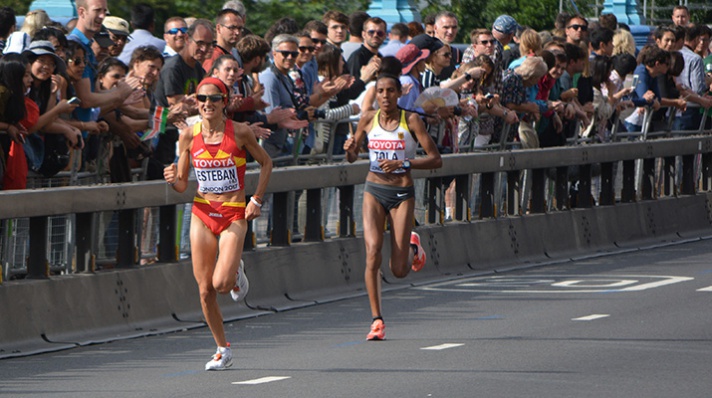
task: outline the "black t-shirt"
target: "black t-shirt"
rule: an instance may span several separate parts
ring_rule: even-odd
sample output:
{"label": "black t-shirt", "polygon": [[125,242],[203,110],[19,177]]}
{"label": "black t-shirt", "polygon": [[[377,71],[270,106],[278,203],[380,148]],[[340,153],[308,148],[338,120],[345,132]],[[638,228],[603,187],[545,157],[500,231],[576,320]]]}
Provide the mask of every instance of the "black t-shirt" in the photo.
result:
{"label": "black t-shirt", "polygon": [[[365,65],[367,65],[371,58],[375,55],[363,45],[356,50],[352,53],[347,62],[347,69],[350,75],[354,76],[356,79],[360,78],[361,68]],[[377,56],[381,57],[380,52]]]}

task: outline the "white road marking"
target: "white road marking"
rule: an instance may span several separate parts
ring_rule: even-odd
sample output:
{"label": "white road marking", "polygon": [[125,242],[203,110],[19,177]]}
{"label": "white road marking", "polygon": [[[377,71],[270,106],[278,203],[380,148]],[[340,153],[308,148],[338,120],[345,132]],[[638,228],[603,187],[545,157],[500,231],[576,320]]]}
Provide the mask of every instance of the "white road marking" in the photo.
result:
{"label": "white road marking", "polygon": [[702,288],[697,290],[697,291],[702,292],[712,292],[712,286],[710,286],[708,287]]}
{"label": "white road marking", "polygon": [[442,350],[457,347],[465,345],[462,343],[446,343],[440,345],[425,347],[421,347],[421,350]]}
{"label": "white road marking", "polygon": [[604,288],[608,289],[616,287],[620,287],[630,285],[638,282],[638,280],[628,280],[630,279],[614,280],[593,279],[589,280],[569,280],[553,283],[552,286],[560,287],[583,288]]}
{"label": "white road marking", "polygon": [[251,385],[262,384],[277,381],[279,381],[291,378],[290,376],[268,376],[270,377],[265,377],[257,379],[250,380],[238,382],[232,382],[232,384],[237,385]]}
{"label": "white road marking", "polygon": [[588,321],[609,317],[610,315],[608,314],[594,314],[586,316],[577,318],[572,318],[572,321]]}

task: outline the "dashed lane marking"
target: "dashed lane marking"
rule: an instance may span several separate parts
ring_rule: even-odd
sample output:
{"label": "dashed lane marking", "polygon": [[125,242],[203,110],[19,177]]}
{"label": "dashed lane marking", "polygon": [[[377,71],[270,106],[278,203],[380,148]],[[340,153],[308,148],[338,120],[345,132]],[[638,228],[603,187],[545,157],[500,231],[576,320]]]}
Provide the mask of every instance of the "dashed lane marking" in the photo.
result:
{"label": "dashed lane marking", "polygon": [[446,343],[440,345],[425,347],[421,347],[421,350],[443,350],[456,347],[464,346],[464,344],[462,343]]}
{"label": "dashed lane marking", "polygon": [[698,292],[712,292],[712,286],[708,286],[710,287],[700,288],[702,289],[697,289]]}
{"label": "dashed lane marking", "polygon": [[605,318],[611,316],[608,314],[593,314],[587,316],[576,318],[572,318],[572,321],[590,321],[598,319]]}
{"label": "dashed lane marking", "polygon": [[268,376],[268,377],[238,382],[234,382],[231,384],[238,385],[254,385],[267,383],[272,382],[279,381],[291,378],[290,376]]}

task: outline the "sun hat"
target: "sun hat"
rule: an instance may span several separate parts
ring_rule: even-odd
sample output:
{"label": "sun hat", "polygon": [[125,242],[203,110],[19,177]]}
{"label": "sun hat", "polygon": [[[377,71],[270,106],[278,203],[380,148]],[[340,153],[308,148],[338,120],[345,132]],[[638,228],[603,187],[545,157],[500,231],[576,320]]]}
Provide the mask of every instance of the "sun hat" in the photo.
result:
{"label": "sun hat", "polygon": [[404,75],[409,74],[411,70],[419,61],[424,60],[430,55],[430,51],[427,49],[419,49],[416,45],[409,43],[398,50],[396,54],[396,58],[403,64],[402,73]]}
{"label": "sun hat", "polygon": [[30,53],[37,57],[44,55],[49,55],[53,57],[55,61],[56,67],[56,71],[62,73],[66,72],[66,65],[62,59],[55,53],[55,49],[50,41],[42,40],[38,40],[36,41],[32,41],[27,49],[22,53],[26,56]]}

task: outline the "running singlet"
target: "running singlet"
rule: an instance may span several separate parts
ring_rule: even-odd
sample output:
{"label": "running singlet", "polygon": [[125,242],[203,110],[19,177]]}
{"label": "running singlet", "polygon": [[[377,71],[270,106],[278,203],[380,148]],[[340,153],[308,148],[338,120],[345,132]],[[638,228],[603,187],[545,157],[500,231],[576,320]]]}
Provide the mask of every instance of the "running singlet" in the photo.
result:
{"label": "running singlet", "polygon": [[212,193],[219,194],[236,191],[243,189],[246,164],[246,151],[237,147],[232,121],[228,120],[222,141],[218,146],[217,151],[208,149],[213,145],[205,144],[201,132],[201,123],[196,123],[193,128],[193,140],[191,150],[193,167],[199,186],[197,190],[201,193]]}
{"label": "running singlet", "polygon": [[[381,110],[379,109],[374,117],[372,128],[367,134],[370,163],[370,171],[377,173],[384,173],[379,164],[380,159],[397,160],[411,159],[415,157],[417,142],[409,130],[406,121],[406,112],[402,109],[398,127],[393,131],[388,131],[381,127],[379,122],[379,118]],[[392,173],[400,174],[405,173],[405,169],[400,168]]]}

